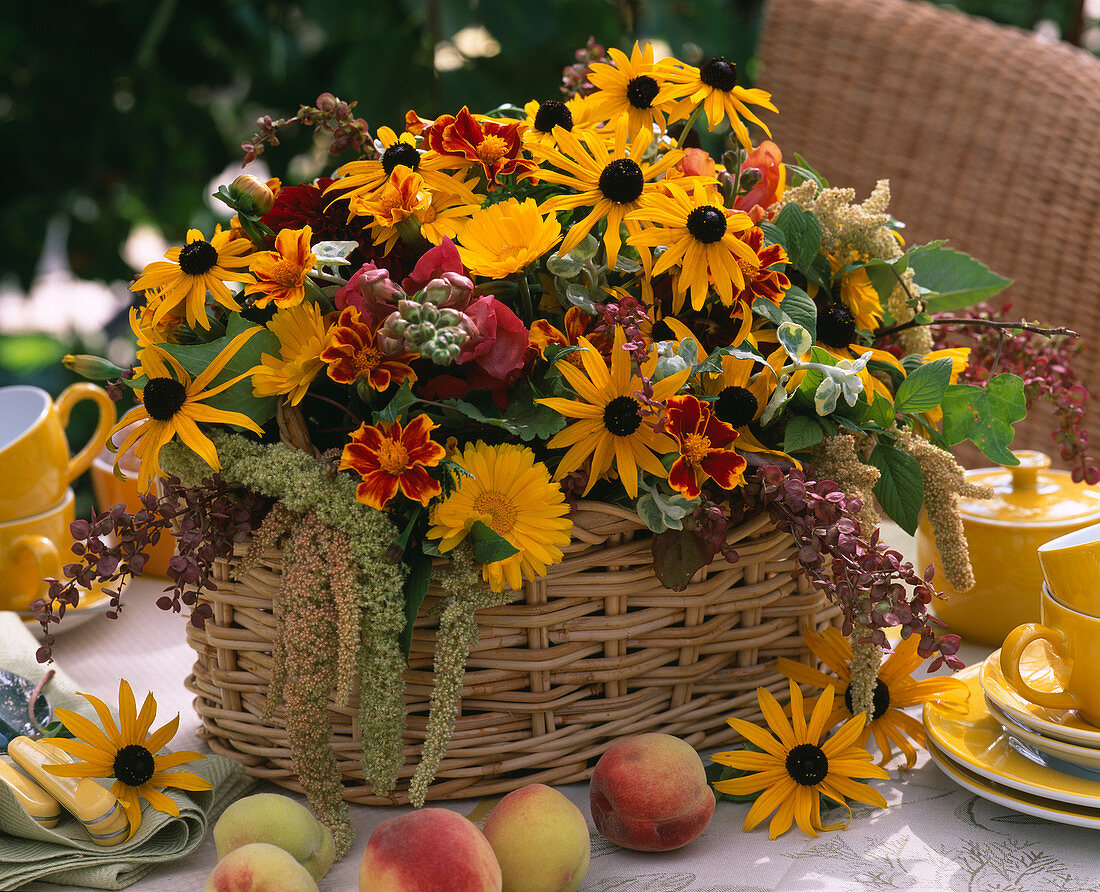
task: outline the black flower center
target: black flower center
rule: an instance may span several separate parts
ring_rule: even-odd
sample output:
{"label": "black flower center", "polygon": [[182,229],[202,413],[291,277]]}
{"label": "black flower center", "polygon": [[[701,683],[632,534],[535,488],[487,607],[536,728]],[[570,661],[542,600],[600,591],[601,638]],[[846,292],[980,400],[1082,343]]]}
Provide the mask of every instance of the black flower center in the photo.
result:
{"label": "black flower center", "polygon": [[827,305],[818,315],[817,334],[819,341],[831,347],[842,348],[851,344],[854,338],[856,329],[854,316],[846,307],[838,303]]}
{"label": "black flower center", "polygon": [[689,213],[686,222],[689,233],[698,241],[705,244],[709,244],[719,241],[725,233],[727,228],[726,216],[717,208],[711,205],[696,208]]}
{"label": "black flower center", "polygon": [[[873,704],[871,721],[877,720],[886,712],[890,705],[890,695],[888,685],[880,678],[876,678],[876,682],[873,697]],[[854,715],[852,690],[850,684],[844,693],[844,701],[848,711]]]}
{"label": "black flower center", "polygon": [[627,83],[626,96],[631,105],[639,109],[648,109],[659,91],[659,85],[655,79],[647,75],[642,75],[633,78]]}
{"label": "black flower center", "polygon": [[420,155],[414,146],[404,142],[399,142],[386,149],[382,156],[381,161],[383,169],[388,176],[398,166],[403,166],[415,171],[419,168],[420,160]]}
{"label": "black flower center", "polygon": [[548,100],[541,103],[534,119],[534,129],[544,133],[552,132],[554,126],[560,126],[567,130],[572,130],[574,124],[571,112],[565,104],[556,100]]}
{"label": "black flower center", "polygon": [[788,752],[785,762],[786,769],[791,777],[799,784],[803,786],[813,786],[823,781],[828,776],[829,764],[828,759],[822,749],[815,744],[805,743],[794,747]]}
{"label": "black flower center", "polygon": [[651,333],[651,337],[654,342],[661,341],[671,340],[675,339],[675,334],[669,325],[663,319],[658,321],[652,326]]}
{"label": "black flower center", "polygon": [[606,198],[620,204],[627,204],[637,200],[642,193],[644,186],[644,178],[640,167],[634,160],[627,158],[614,160],[606,165],[600,175],[598,183],[600,190]]}
{"label": "black flower center", "polygon": [[642,420],[639,403],[634,398],[627,396],[620,396],[611,400],[605,407],[603,419],[605,427],[610,433],[616,436],[628,436],[632,434],[639,428]]}
{"label": "black flower center", "polygon": [[114,773],[116,778],[129,786],[138,787],[149,781],[155,772],[155,764],[153,755],[143,746],[136,744],[124,746],[116,755],[113,764]]}
{"label": "black flower center", "polygon": [[143,402],[146,410],[150,417],[158,421],[165,421],[173,418],[183,405],[187,395],[184,386],[174,379],[167,377],[158,377],[149,379],[143,391]]}
{"label": "black flower center", "polygon": [[193,276],[199,276],[207,272],[217,264],[218,258],[217,250],[209,243],[204,240],[199,240],[188,244],[181,249],[179,257],[179,264],[183,273]]}
{"label": "black flower center", "polygon": [[702,65],[700,69],[700,79],[704,84],[720,91],[727,92],[733,89],[737,84],[736,64],[726,61],[723,56],[711,59]]}
{"label": "black flower center", "polygon": [[713,412],[716,417],[735,428],[743,427],[755,419],[759,404],[757,397],[746,388],[739,386],[730,386],[725,388],[719,393],[718,398],[712,405]]}

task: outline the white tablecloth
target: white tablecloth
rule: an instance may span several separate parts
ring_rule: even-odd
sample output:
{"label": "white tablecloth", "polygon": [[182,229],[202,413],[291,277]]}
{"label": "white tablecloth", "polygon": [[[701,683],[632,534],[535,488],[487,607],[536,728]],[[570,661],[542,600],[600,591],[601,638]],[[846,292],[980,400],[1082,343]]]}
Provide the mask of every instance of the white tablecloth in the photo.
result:
{"label": "white tablecloth", "polygon": [[[939,890],[1079,890],[1100,888],[1100,838],[1095,831],[1053,823],[1008,811],[957,787],[922,753],[916,768],[908,772],[892,771],[889,781],[875,781],[891,807],[880,809],[857,805],[849,829],[809,839],[795,828],[776,841],[767,840],[766,823],[751,834],[740,830],[749,805],[719,802],[713,820],[700,838],[678,851],[650,855],[619,849],[606,841],[590,826],[593,842],[591,868],[581,892],[732,892],[888,889]],[[194,656],[185,641],[185,618],[158,610],[154,602],[164,582],[140,579],[126,592],[124,616],[114,622],[100,617],[57,637],[56,662],[85,690],[114,705],[120,676],[129,679],[139,699],[151,689],[159,702],[157,726],[178,711],[181,717],[180,731],[172,748],[210,751],[197,736],[199,723],[183,684]],[[191,892],[201,889],[217,858],[210,836],[186,860],[166,865],[130,888],[137,892]],[[352,818],[358,835],[349,853],[320,884],[321,892],[355,892],[360,855],[373,828],[401,810],[352,806]],[[589,816],[586,784],[560,788]],[[965,661],[981,659],[987,651],[971,648],[962,653]],[[468,814],[476,804],[473,800],[448,806]],[[30,888],[60,890],[73,888],[41,884]]]}

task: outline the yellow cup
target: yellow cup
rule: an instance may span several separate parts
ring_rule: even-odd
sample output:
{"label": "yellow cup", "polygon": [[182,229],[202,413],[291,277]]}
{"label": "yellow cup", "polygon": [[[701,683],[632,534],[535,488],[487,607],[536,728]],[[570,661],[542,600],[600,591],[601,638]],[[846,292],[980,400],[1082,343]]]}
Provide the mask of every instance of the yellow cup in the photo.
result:
{"label": "yellow cup", "polygon": [[[1087,615],[1064,605],[1051,594],[1049,587],[1043,585],[1041,604],[1042,623],[1026,623],[1011,631],[1001,647],[1000,666],[1005,680],[1022,698],[1045,708],[1077,711],[1082,720],[1100,727],[1100,618]],[[1021,661],[1027,648],[1037,642],[1045,642],[1049,649],[1050,675],[1062,689],[1040,689],[1028,684],[1021,672]]]}
{"label": "yellow cup", "polygon": [[[0,388],[0,524],[33,517],[56,508],[64,499],[70,483],[90,466],[95,456],[104,446],[109,431],[116,419],[116,408],[104,389],[89,383],[77,383],[64,390],[55,402],[40,388],[22,385]],[[71,456],[65,434],[73,406],[84,400],[92,400],[100,409],[95,433],[75,456]]]}
{"label": "yellow cup", "polygon": [[1054,596],[1063,604],[1090,616],[1100,616],[1100,524],[1096,524],[1056,538],[1037,547],[1038,559],[1047,585]]}
{"label": "yellow cup", "polygon": [[0,609],[25,611],[30,609],[33,602],[46,594],[49,585],[42,580],[48,576],[60,579],[63,565],[73,560],[71,553],[72,537],[69,529],[75,517],[75,502],[73,490],[69,487],[60,503],[45,512],[26,518],[0,523]]}

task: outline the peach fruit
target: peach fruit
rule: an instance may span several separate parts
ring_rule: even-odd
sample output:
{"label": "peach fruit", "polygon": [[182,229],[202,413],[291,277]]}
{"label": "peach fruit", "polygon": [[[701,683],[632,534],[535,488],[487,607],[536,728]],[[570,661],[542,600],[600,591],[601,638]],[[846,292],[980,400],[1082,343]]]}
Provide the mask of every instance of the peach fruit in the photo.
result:
{"label": "peach fruit", "polygon": [[280,847],[266,843],[250,843],[235,849],[220,859],[206,881],[203,892],[318,892],[317,883],[307,870],[289,853]]}
{"label": "peach fruit", "polygon": [[591,812],[596,829],[610,841],[623,847],[641,851],[666,851],[681,847],[700,835],[712,817],[716,800],[708,785],[701,759],[690,745],[672,735],[649,733],[617,741],[605,752],[594,769],[590,785]]}
{"label": "peach fruit", "polygon": [[543,784],[530,784],[503,797],[490,814],[484,826],[484,833],[497,857],[502,873],[503,892],[575,892],[587,873],[590,857],[590,840],[586,819],[578,808],[563,794]]}
{"label": "peach fruit", "polygon": [[330,831],[316,819],[307,807],[288,796],[271,793],[258,793],[235,801],[223,813],[215,825],[213,836],[220,860],[239,847],[252,843],[267,843],[285,850],[306,868],[315,881],[319,881],[327,872],[333,863],[335,851]]}
{"label": "peach fruit", "polygon": [[359,869],[359,892],[502,892],[501,870],[491,846],[476,825],[456,812],[439,808],[425,808],[385,821],[377,827],[368,841]]}

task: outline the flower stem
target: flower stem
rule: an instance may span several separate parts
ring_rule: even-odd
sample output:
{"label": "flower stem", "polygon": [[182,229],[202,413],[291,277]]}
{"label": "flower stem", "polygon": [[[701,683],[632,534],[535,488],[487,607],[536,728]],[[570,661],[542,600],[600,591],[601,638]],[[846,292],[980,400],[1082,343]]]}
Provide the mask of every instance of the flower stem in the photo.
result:
{"label": "flower stem", "polygon": [[701,103],[693,111],[687,120],[681,133],[677,141],[676,148],[681,150],[684,146],[688,135],[693,128],[698,116],[702,109]]}
{"label": "flower stem", "polygon": [[526,276],[525,272],[521,271],[516,274],[516,280],[519,287],[519,291],[521,300],[521,312],[525,326],[530,327],[534,320],[534,310],[532,298]]}

